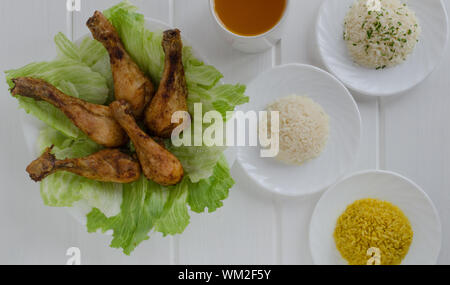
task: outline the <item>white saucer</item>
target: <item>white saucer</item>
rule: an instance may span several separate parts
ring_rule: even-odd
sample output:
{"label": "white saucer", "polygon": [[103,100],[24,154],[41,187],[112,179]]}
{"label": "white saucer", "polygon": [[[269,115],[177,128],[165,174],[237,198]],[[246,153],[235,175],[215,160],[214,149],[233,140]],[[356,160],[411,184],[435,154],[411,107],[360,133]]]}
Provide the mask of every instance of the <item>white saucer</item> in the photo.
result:
{"label": "white saucer", "polygon": [[317,42],[322,59],[328,70],[341,80],[349,88],[366,95],[375,96],[387,96],[407,91],[423,81],[437,66],[445,52],[448,39],[448,19],[445,7],[441,0],[412,0],[406,1],[411,9],[415,12],[422,30],[419,40],[412,54],[408,56],[405,62],[395,67],[378,70],[369,69],[355,64],[349,55],[346,44],[343,39],[344,19],[350,7],[357,0],[325,0],[320,9],[316,29]]}
{"label": "white saucer", "polygon": [[442,233],[440,220],[436,209],[431,200],[421,188],[410,180],[398,174],[390,172],[373,170],[356,173],[346,178],[329,189],[321,198],[315,208],[310,225],[309,242],[314,263],[322,265],[339,265],[347,264],[336,248],[333,235],[338,217],[343,213],[347,206],[358,200],[366,198],[373,198],[390,202],[400,208],[409,219],[414,233],[413,240],[408,253],[401,264],[436,264],[441,247]]}

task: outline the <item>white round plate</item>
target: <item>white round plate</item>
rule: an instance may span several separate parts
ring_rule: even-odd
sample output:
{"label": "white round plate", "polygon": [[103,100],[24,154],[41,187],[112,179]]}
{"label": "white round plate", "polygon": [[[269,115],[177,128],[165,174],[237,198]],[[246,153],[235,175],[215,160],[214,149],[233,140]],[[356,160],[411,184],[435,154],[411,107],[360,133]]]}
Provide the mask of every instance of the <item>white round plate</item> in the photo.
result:
{"label": "white round plate", "polygon": [[[30,159],[30,161],[34,159],[39,155],[37,150],[36,143],[40,130],[46,126],[43,122],[28,114],[21,112],[20,115],[20,119]],[[84,226],[86,223],[86,214],[90,212],[93,209],[83,200],[76,203],[71,208],[67,208],[70,214]],[[162,31],[173,28],[170,25],[154,19],[146,18],[146,28],[152,31]],[[227,148],[224,153],[230,168],[232,167],[236,159],[236,148]],[[204,61],[206,65],[208,61],[202,56],[197,53],[195,47],[189,39],[186,39],[183,35],[183,42],[192,47],[194,55],[199,59]],[[75,41],[78,45],[86,37],[92,37],[88,34]]]}
{"label": "white round plate", "polygon": [[315,208],[310,225],[309,242],[314,263],[322,265],[343,265],[348,263],[341,256],[335,245],[333,234],[338,217],[344,212],[347,206],[358,200],[366,198],[373,198],[390,202],[400,208],[409,219],[414,233],[413,240],[408,253],[401,264],[436,264],[441,245],[441,223],[436,209],[431,200],[421,188],[410,180],[398,174],[384,171],[365,171],[351,175],[330,188],[321,198]]}
{"label": "white round plate", "polygon": [[320,9],[316,29],[316,36],[320,54],[327,69],[342,81],[349,88],[366,95],[377,96],[387,96],[407,91],[421,82],[431,73],[440,61],[445,51],[448,39],[448,21],[446,9],[441,0],[410,0],[404,1],[416,13],[422,32],[413,53],[408,56],[405,62],[397,66],[380,70],[369,69],[358,65],[354,63],[348,52],[346,44],[342,37],[344,28],[344,19],[350,7],[356,0],[325,0]]}
{"label": "white round plate", "polygon": [[330,74],[314,66],[298,64],[290,64],[271,69],[261,75],[249,84],[246,93],[250,98],[250,102],[239,109],[243,111],[264,111],[268,105],[277,99],[292,94],[307,96],[322,106],[330,118],[330,130],[328,142],[322,154],[317,158],[298,166],[286,165],[272,158],[260,158],[260,147],[242,147],[238,149],[237,160],[252,180],[264,188],[275,193],[290,196],[299,196],[311,194],[318,192],[333,184],[352,167],[357,157],[361,139],[361,117],[357,106],[353,98],[343,84]]}

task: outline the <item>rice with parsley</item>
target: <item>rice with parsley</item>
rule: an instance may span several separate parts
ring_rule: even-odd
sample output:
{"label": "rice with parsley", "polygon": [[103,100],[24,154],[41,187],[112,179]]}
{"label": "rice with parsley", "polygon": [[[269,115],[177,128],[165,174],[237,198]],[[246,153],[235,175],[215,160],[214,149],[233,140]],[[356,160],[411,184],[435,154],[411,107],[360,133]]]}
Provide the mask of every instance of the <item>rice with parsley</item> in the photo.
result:
{"label": "rice with parsley", "polygon": [[399,265],[408,252],[413,238],[413,231],[409,221],[400,208],[388,202],[375,199],[363,199],[355,202],[347,207],[343,214],[338,219],[334,234],[336,246],[344,259],[351,265],[366,265],[371,256],[367,253],[369,249],[377,249],[379,252],[381,265]]}
{"label": "rice with parsley", "polygon": [[345,18],[344,27],[344,37],[350,54],[356,63],[362,66],[370,68],[381,69],[394,66],[403,62],[414,49],[419,38],[421,30],[418,23],[415,13],[405,4],[398,0],[357,0],[350,10]]}

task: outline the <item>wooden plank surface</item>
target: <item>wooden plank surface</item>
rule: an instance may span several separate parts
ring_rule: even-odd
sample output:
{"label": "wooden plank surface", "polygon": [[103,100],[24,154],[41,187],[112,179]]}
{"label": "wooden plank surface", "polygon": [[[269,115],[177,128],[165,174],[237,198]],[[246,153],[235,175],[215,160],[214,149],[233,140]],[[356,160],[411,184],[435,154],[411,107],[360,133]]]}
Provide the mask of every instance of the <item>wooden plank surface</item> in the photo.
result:
{"label": "wooden plank surface", "polygon": [[[262,198],[250,190],[256,186],[248,184],[245,178],[240,176],[241,172],[234,169],[234,176],[238,183],[230,192],[230,196],[225,202],[225,206],[212,215],[192,215],[191,224],[183,235],[179,237],[179,263],[217,263],[234,264],[239,263],[250,264],[259,263],[270,264],[275,262],[275,231],[274,208],[271,199]],[[228,83],[247,83],[258,74],[272,66],[272,52],[268,51],[262,54],[248,55],[232,49],[216,31],[213,20],[210,14],[208,1],[194,1],[174,0],[174,23],[192,43],[200,55],[204,55],[209,63],[217,67],[224,75],[224,81]]]}
{"label": "wooden plank surface", "polygon": [[0,263],[13,264],[31,263],[33,264],[64,263],[66,250],[73,239],[70,234],[74,226],[73,220],[65,210],[44,207],[40,197],[38,185],[31,182],[26,173],[25,168],[31,157],[26,148],[19,118],[19,113],[17,101],[9,95],[3,71],[8,69],[20,67],[31,62],[51,59],[55,54],[55,49],[53,43],[53,36],[60,31],[66,31],[66,7],[64,1],[54,0],[32,1],[24,0],[0,1],[0,30],[3,38],[0,47],[1,58],[0,63],[0,104],[3,118],[0,122],[1,137],[0,142],[1,151],[0,166],[1,179],[0,204],[0,224],[1,228],[0,247]]}
{"label": "wooden plank surface", "polygon": [[[287,199],[279,198],[278,206],[281,236],[280,247],[281,264],[311,264],[312,260],[309,248],[309,222],[314,208],[322,193],[312,196],[294,199]],[[286,28],[281,43],[281,62],[284,64],[294,62],[310,64],[325,69],[320,57],[317,46],[314,32],[318,13],[322,1],[296,0],[298,1],[291,1],[290,13],[286,23]],[[356,98],[363,122],[362,144],[358,160],[353,170],[371,169],[376,168],[377,152],[376,128],[377,122],[377,100],[364,98],[358,94],[353,94]]]}
{"label": "wooden plank surface", "polygon": [[[421,186],[434,202],[438,210],[443,227],[443,243],[439,260],[439,264],[450,264],[450,225],[448,219],[450,215],[450,125],[450,46],[447,46],[447,51],[445,57],[435,71],[420,85],[403,95],[382,100],[382,113],[384,129],[384,151],[382,159],[384,169],[396,171],[408,177]],[[449,12],[450,10],[450,1],[444,1]]]}
{"label": "wooden plank surface", "polygon": [[[73,35],[75,40],[85,35],[90,33],[85,24],[88,18],[93,15],[94,11],[97,10],[102,11],[116,4],[122,2],[119,0],[81,0],[81,10],[78,12],[74,12],[73,19]],[[144,14],[147,17],[159,20],[168,23],[170,15],[169,6],[169,0],[132,0],[132,3],[139,8],[139,12]]]}

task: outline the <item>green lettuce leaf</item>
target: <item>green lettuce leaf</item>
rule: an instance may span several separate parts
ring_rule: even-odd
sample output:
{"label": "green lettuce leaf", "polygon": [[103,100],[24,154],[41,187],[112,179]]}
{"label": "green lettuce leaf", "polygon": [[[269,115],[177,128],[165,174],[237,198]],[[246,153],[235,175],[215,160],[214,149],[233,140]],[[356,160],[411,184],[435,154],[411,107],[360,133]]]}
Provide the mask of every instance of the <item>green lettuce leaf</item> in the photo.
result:
{"label": "green lettuce leaf", "polygon": [[98,73],[91,70],[91,68],[82,62],[69,59],[58,59],[50,62],[33,63],[19,69],[6,71],[8,84],[9,83],[10,88],[14,86],[12,79],[18,77],[33,77],[45,80],[58,88],[61,87],[63,92],[68,92],[67,84],[70,84],[70,87],[77,91],[77,94],[70,93],[66,95],[75,96],[89,102],[97,104],[104,104],[108,95],[108,89],[105,78]]}
{"label": "green lettuce leaf", "polygon": [[114,98],[114,85],[110,62],[109,54],[102,44],[88,36],[81,40],[81,43],[78,45],[69,40],[63,33],[58,33],[55,37],[55,41],[59,60],[60,59],[68,59],[83,63],[90,67],[92,71],[97,72],[105,78],[109,90],[107,102],[106,103],[112,102]]}
{"label": "green lettuce leaf", "polygon": [[222,156],[213,171],[213,175],[208,178],[195,183],[189,182],[188,188],[189,188],[188,202],[191,210],[198,213],[202,213],[207,208],[210,213],[215,211],[224,205],[222,201],[228,197],[229,191],[234,184],[235,183],[230,174],[230,171],[226,159]]}
{"label": "green lettuce leaf", "polygon": [[41,101],[36,101],[32,98],[16,97],[19,102],[19,106],[22,108],[28,113],[39,119],[49,126],[63,133],[63,134],[72,138],[82,138],[86,137],[84,133],[75,126],[61,111],[49,104]]}
{"label": "green lettuce leaf", "polygon": [[213,175],[207,179],[194,183],[185,178],[182,182],[175,186],[165,187],[157,184],[142,177],[139,181],[124,186],[123,201],[120,214],[114,217],[107,218],[99,209],[93,209],[87,216],[87,222],[88,231],[92,232],[113,230],[113,239],[110,247],[117,248],[122,248],[125,254],[129,255],[139,243],[149,238],[149,233],[152,229],[166,235],[173,235],[182,233],[189,223],[190,218],[188,212],[187,203],[193,212],[202,213],[207,207],[209,212],[213,212],[222,206],[222,201],[227,198],[229,189],[234,185],[234,181],[231,177],[226,160],[223,156],[214,168]]}
{"label": "green lettuce leaf", "polygon": [[[6,79],[11,89],[15,86],[11,79],[18,77],[33,77],[42,79],[52,84],[67,95],[82,99],[92,103],[101,104],[105,103],[108,97],[109,90],[105,79],[99,73],[95,72],[84,63],[70,59],[60,59],[49,62],[33,63],[19,69],[6,71]],[[26,111],[50,126],[68,136],[74,138],[85,138],[86,136],[58,109],[46,102],[18,96],[16,96],[20,106]]]}
{"label": "green lettuce leaf", "polygon": [[152,228],[165,234],[171,234],[182,233],[189,223],[189,216],[186,202],[188,190],[185,180],[175,186],[169,187],[164,187],[142,177],[139,181],[125,185],[123,193],[123,200],[120,214],[114,217],[108,218],[99,210],[95,209],[87,215],[87,224],[88,232],[95,232],[98,230],[105,232],[109,230],[113,230],[113,239],[111,243],[111,247],[116,248],[122,248],[125,254],[129,255],[135,248],[141,242],[148,239],[148,235]]}
{"label": "green lettuce leaf", "polygon": [[190,181],[194,183],[206,178],[210,177],[213,173],[214,167],[222,155],[224,150],[226,150],[226,147],[213,146],[209,147],[205,146],[184,146],[176,147],[169,144],[168,150],[176,156],[180,161],[183,166],[185,172],[187,177],[189,177]]}
{"label": "green lettuce leaf", "polygon": [[188,187],[188,179],[184,179],[182,182],[172,187],[168,187],[164,192],[169,192],[168,200],[161,215],[160,219],[156,222],[155,226],[155,230],[162,233],[164,236],[169,235],[181,234],[189,223],[190,217],[188,211],[187,205]]}
{"label": "green lettuce leaf", "polygon": [[48,147],[52,146],[52,145],[59,149],[65,149],[71,146],[73,142],[73,139],[69,138],[58,131],[52,128],[48,127],[41,129],[37,141],[37,149],[39,153],[41,153]]}

